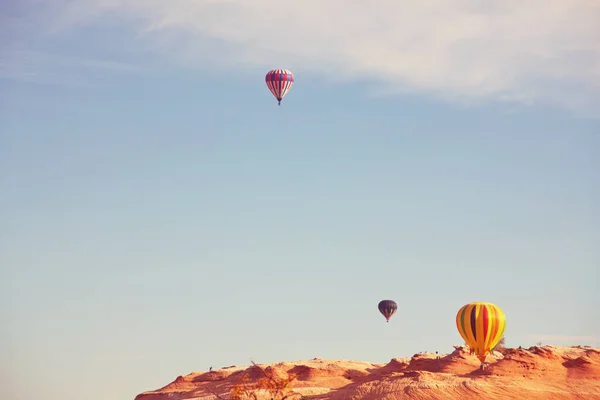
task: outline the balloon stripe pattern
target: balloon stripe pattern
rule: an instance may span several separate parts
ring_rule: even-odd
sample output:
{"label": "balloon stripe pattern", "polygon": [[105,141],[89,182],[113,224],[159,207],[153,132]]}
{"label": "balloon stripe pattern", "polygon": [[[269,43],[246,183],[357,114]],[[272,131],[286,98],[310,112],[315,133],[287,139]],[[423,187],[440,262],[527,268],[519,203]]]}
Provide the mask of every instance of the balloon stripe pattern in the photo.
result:
{"label": "balloon stripe pattern", "polygon": [[378,304],[378,308],[381,314],[383,314],[387,321],[389,322],[389,319],[394,315],[397,310],[397,304],[395,301],[391,300],[383,300]]}
{"label": "balloon stripe pattern", "polygon": [[275,96],[278,101],[278,105],[280,105],[281,101],[285,96],[290,89],[294,81],[294,76],[290,71],[283,69],[273,69],[266,74],[265,81],[270,91]]}
{"label": "balloon stripe pattern", "polygon": [[481,302],[473,302],[462,307],[458,312],[456,318],[456,325],[461,336],[480,360],[483,363],[486,357],[497,344],[504,334],[506,325],[506,319],[502,310],[497,306],[491,303]]}

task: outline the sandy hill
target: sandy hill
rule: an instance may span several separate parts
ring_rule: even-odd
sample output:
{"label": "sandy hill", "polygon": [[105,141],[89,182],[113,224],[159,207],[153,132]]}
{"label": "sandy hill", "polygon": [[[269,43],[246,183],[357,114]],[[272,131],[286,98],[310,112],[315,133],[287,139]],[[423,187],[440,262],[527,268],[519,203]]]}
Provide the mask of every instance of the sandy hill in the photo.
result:
{"label": "sandy hill", "polygon": [[288,400],[309,399],[347,400],[454,399],[458,400],[479,399],[536,399],[551,400],[565,399],[600,400],[600,349],[588,347],[562,347],[548,346],[525,349],[507,349],[501,354],[497,352],[488,357],[486,368],[482,371],[476,357],[469,354],[466,347],[456,346],[454,353],[441,355],[437,360],[435,354],[418,354],[406,359],[393,359],[386,364],[355,361],[315,359],[304,361],[285,362],[246,367],[231,366],[208,372],[200,372],[178,377],[171,383],[160,389],[139,394],[135,400],[210,400],[219,398],[213,392],[225,399],[229,398],[231,388],[244,382],[248,383],[257,382],[266,372],[275,377],[285,377],[292,373],[296,378],[291,382],[291,390],[299,394]]}

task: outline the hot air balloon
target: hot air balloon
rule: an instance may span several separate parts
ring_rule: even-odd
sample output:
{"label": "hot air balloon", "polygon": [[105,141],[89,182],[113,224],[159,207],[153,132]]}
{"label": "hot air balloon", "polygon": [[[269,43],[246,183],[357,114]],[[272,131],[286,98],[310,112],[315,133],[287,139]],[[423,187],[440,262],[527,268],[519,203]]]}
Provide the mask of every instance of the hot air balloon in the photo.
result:
{"label": "hot air balloon", "polygon": [[506,318],[504,312],[497,306],[491,303],[485,302],[473,302],[463,306],[458,312],[456,316],[456,325],[461,336],[470,348],[471,354],[475,354],[483,364],[487,356],[503,336],[506,324]]}
{"label": "hot air balloon", "polygon": [[294,76],[290,71],[283,69],[274,69],[269,71],[266,75],[265,80],[268,87],[272,94],[275,96],[278,101],[278,105],[280,105],[281,101],[290,89],[294,81]]}
{"label": "hot air balloon", "polygon": [[389,320],[392,316],[397,310],[397,304],[395,301],[391,300],[383,300],[378,303],[378,308],[381,314],[383,314],[386,319],[386,322],[389,322]]}

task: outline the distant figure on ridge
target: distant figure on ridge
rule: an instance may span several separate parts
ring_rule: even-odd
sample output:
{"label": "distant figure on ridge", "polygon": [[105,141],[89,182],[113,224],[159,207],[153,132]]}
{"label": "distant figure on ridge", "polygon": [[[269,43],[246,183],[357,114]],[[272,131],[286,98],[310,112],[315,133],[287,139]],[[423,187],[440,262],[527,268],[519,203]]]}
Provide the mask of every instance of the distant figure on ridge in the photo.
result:
{"label": "distant figure on ridge", "polygon": [[212,365],[209,369],[209,372],[212,371]]}

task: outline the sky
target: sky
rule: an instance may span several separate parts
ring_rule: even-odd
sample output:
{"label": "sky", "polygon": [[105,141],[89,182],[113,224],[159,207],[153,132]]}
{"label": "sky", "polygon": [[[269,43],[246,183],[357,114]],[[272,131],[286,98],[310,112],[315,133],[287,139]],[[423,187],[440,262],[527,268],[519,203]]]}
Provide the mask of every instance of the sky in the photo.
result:
{"label": "sky", "polygon": [[[600,3],[594,0],[507,0],[497,4],[472,0],[388,1],[359,1],[135,0],[9,0],[0,4],[0,319],[0,397],[7,400],[124,399],[164,386],[180,375],[226,366],[321,358],[383,362],[425,351],[449,352],[462,341],[455,325],[456,311],[471,300],[498,304],[507,315],[506,345],[600,345],[600,291],[600,56]],[[274,67],[292,70],[296,80],[279,108],[264,82],[265,73]],[[400,308],[388,324],[376,308],[381,299],[394,299]]]}

